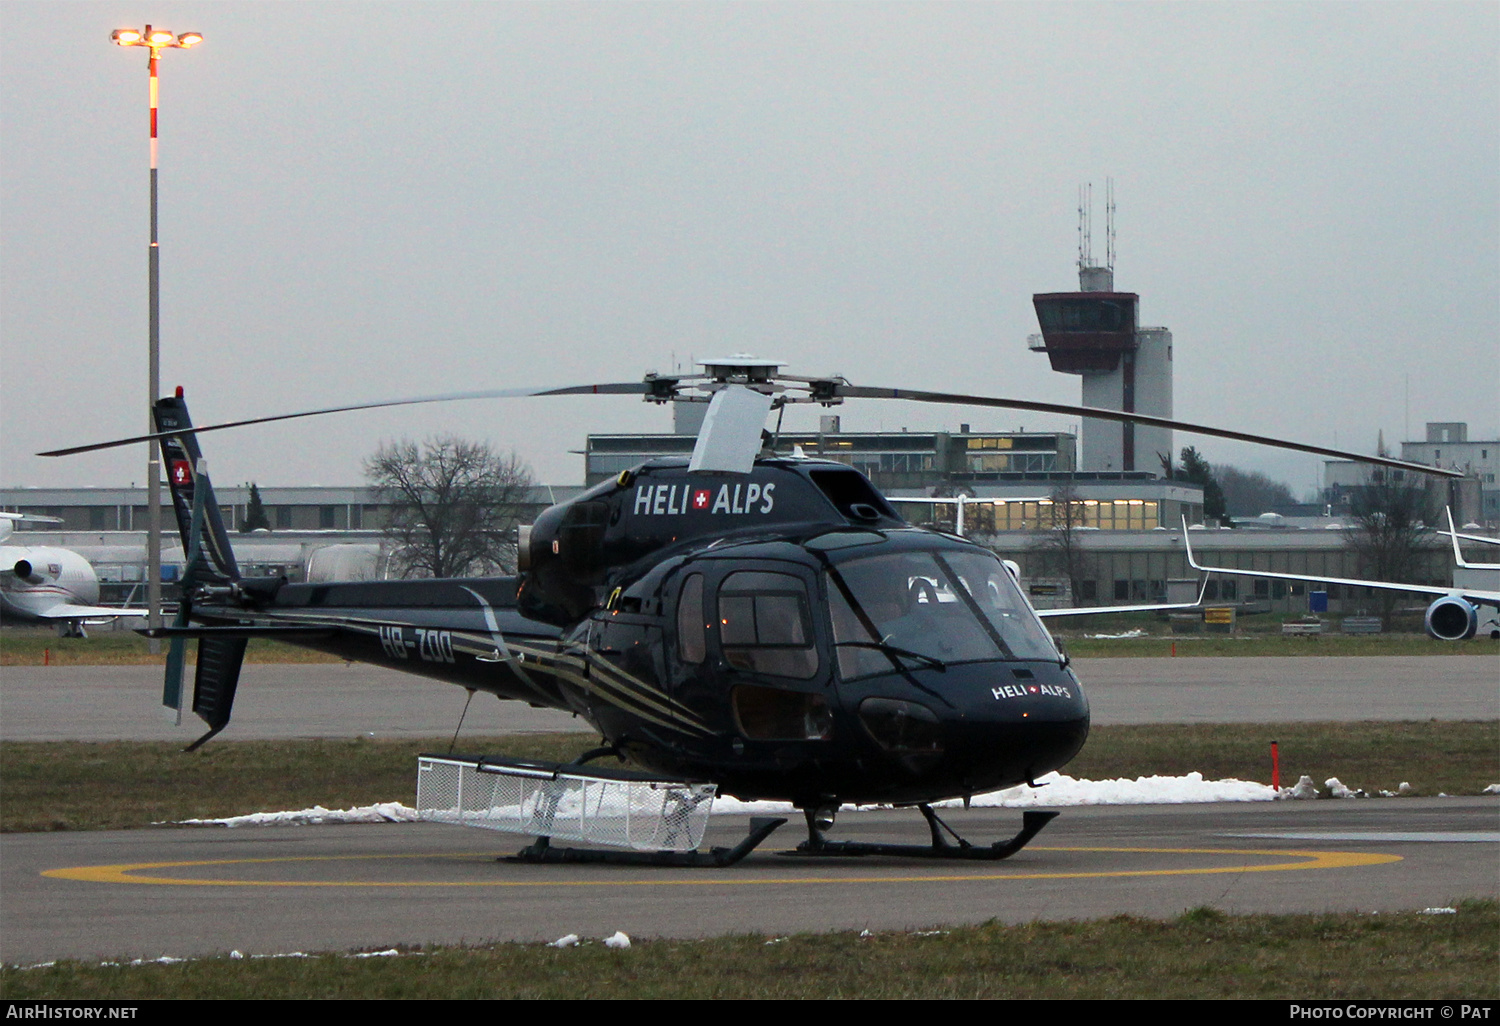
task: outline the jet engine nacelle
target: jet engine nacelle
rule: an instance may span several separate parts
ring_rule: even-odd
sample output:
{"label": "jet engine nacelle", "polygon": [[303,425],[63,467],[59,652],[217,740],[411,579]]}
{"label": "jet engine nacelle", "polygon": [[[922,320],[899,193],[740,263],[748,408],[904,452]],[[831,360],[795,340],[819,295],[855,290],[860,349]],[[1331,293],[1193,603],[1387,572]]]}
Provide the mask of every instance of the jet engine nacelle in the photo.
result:
{"label": "jet engine nacelle", "polygon": [[43,584],[44,578],[34,572],[34,568],[30,560],[22,559],[14,563],[13,572],[17,578],[32,584]]}
{"label": "jet engine nacelle", "polygon": [[1449,641],[1468,640],[1476,635],[1478,624],[1478,610],[1464,599],[1448,596],[1434,601],[1427,610],[1425,617],[1425,627],[1430,636],[1440,640]]}

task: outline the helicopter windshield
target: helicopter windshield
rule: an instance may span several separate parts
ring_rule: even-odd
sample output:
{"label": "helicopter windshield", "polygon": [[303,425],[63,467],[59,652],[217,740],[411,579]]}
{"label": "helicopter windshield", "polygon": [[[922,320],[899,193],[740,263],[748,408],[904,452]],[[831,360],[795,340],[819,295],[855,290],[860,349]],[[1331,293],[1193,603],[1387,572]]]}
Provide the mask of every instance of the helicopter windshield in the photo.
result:
{"label": "helicopter windshield", "polygon": [[1000,560],[987,552],[949,550],[903,552],[849,560],[827,569],[830,609],[841,677],[848,679],[893,671],[893,662],[903,668],[988,660],[1059,660],[1054,644]]}

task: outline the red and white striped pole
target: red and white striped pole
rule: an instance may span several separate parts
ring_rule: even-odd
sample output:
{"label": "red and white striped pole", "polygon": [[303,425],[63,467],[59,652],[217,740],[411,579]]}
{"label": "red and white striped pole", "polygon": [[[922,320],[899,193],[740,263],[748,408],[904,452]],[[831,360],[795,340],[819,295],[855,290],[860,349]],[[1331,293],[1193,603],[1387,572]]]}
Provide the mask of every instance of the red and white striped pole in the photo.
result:
{"label": "red and white striped pole", "polygon": [[[158,187],[158,63],[160,50],[167,48],[188,48],[202,41],[201,33],[191,32],[175,36],[169,32],[154,29],[149,23],[143,30],[117,29],[111,39],[120,46],[143,46],[149,48],[149,137],[150,157],[149,180],[148,318],[148,432],[156,431],[151,411],[160,394]],[[161,601],[161,483],[159,442],[152,440],[149,445],[147,473],[148,569],[147,591],[148,621],[150,628],[162,627]],[[149,645],[153,653],[159,651],[159,642],[153,639]]]}
{"label": "red and white striped pole", "polygon": [[[150,121],[150,168],[154,175],[158,165],[157,137],[158,125],[158,68],[159,50],[151,48],[149,60],[149,71],[150,87],[149,91]],[[151,30],[149,24],[147,30],[148,35]],[[153,231],[153,243],[156,237]]]}
{"label": "red and white striped pole", "polygon": [[[158,202],[158,49],[153,46],[149,51],[150,122],[148,296],[148,431],[155,432],[154,405],[160,395],[159,277]],[[148,625],[155,630],[162,626],[161,543],[161,461],[159,440],[153,439],[149,444],[147,476],[148,550]],[[145,34],[148,40],[154,35],[151,26],[147,24]],[[154,654],[161,644],[153,639],[151,650]]]}

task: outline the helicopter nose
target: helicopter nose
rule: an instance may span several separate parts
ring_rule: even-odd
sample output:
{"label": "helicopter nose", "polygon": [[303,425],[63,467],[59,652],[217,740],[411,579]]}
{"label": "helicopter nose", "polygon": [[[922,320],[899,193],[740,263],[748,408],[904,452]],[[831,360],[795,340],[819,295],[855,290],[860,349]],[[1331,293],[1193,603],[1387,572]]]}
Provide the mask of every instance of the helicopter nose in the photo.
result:
{"label": "helicopter nose", "polygon": [[1087,736],[1090,722],[1088,702],[1074,674],[1056,664],[1002,665],[978,672],[962,687],[949,690],[946,694],[957,698],[961,713],[944,732],[949,762],[978,777],[1006,784],[1031,780],[1067,764],[1081,748]]}
{"label": "helicopter nose", "polygon": [[897,698],[898,679],[888,678],[875,694],[858,701],[857,713],[864,731],[888,756],[896,759],[911,773],[960,781],[973,792],[1026,782],[1065,765],[1083,745],[1089,729],[1089,707],[1075,676],[1056,664],[995,664],[949,665],[944,671],[920,670],[902,682],[912,687]]}

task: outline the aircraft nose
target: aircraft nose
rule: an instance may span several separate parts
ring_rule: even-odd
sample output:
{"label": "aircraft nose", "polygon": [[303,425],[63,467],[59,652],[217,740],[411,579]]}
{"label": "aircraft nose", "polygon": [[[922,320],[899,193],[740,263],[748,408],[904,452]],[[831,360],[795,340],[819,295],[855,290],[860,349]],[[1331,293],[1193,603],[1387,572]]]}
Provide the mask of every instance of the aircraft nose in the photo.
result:
{"label": "aircraft nose", "polygon": [[1066,765],[1081,748],[1087,736],[1090,722],[1088,701],[1072,672],[1054,664],[1000,665],[970,681],[963,691],[962,714],[946,733],[948,757],[976,775],[1011,783],[1029,780]]}
{"label": "aircraft nose", "polygon": [[1056,664],[993,664],[949,665],[942,673],[935,670],[918,671],[922,690],[913,689],[899,699],[886,687],[885,694],[863,698],[857,705],[861,725],[882,750],[917,774],[934,773],[970,784],[974,792],[1025,782],[1065,765],[1083,745],[1089,729],[1089,707],[1075,676]]}

